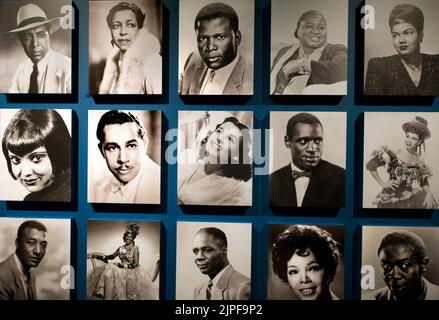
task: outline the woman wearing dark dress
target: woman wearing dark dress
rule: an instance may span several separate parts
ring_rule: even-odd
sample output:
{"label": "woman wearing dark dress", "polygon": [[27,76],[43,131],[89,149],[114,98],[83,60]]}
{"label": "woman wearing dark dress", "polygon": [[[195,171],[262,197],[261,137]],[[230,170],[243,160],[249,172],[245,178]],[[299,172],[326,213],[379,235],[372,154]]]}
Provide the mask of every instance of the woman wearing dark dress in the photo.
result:
{"label": "woman wearing dark dress", "polygon": [[13,179],[18,181],[30,192],[23,200],[28,201],[46,201],[71,202],[71,137],[64,120],[56,110],[26,110],[22,109],[17,112],[10,122],[4,133],[2,141],[2,148],[7,164],[9,172]]}
{"label": "woman wearing dark dress", "polygon": [[389,23],[393,45],[398,54],[387,57],[371,58],[368,63],[365,87],[365,94],[367,95],[424,96],[435,96],[439,95],[439,55],[430,55],[421,53],[421,44],[423,39],[424,23],[424,16],[421,10],[416,6],[409,4],[401,4],[394,7],[391,12],[389,18]]}

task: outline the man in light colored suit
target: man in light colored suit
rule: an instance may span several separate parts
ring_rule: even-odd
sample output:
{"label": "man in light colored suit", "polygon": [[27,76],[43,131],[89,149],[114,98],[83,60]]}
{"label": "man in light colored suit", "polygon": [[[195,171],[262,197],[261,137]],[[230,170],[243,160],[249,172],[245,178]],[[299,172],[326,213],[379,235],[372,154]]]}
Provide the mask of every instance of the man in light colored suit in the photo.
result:
{"label": "man in light colored suit", "polygon": [[133,113],[115,110],[112,110],[105,113],[100,120],[96,132],[97,137],[99,141],[98,147],[107,164],[109,170],[111,174],[99,181],[94,186],[91,197],[90,202],[105,203],[127,203],[160,204],[160,166],[153,161],[147,154],[148,140],[146,131],[139,119]]}
{"label": "man in light colored suit", "polygon": [[47,230],[45,226],[39,222],[30,220],[21,224],[18,230],[15,242],[16,248],[16,252],[0,263],[0,300],[37,300],[35,278],[31,272],[31,268],[37,268],[45,254],[47,245]]}
{"label": "man in light colored suit", "polygon": [[250,297],[251,283],[249,278],[234,269],[229,263],[227,255],[227,238],[223,231],[217,228],[211,227],[200,229],[196,234],[193,240],[193,250],[195,262],[201,273],[208,275],[209,280],[201,284],[194,289],[193,296],[193,300],[248,300]]}
{"label": "man in light colored suit", "polygon": [[61,22],[61,17],[48,19],[44,11],[38,6],[34,4],[28,4],[21,7],[17,14],[17,28],[8,32],[8,34],[17,34],[21,44],[28,58],[19,65],[14,75],[9,91],[9,93],[51,94],[71,94],[71,58],[52,50],[50,44],[52,35],[60,28]]}
{"label": "man in light colored suit", "polygon": [[191,53],[186,60],[183,73],[181,78],[179,91],[181,95],[251,95],[253,92],[253,66],[246,62],[245,58],[238,52],[238,48],[241,42],[241,33],[239,29],[239,22],[237,14],[233,8],[223,3],[212,3],[202,8],[198,13],[196,17],[194,26],[197,37],[197,42],[198,50]]}

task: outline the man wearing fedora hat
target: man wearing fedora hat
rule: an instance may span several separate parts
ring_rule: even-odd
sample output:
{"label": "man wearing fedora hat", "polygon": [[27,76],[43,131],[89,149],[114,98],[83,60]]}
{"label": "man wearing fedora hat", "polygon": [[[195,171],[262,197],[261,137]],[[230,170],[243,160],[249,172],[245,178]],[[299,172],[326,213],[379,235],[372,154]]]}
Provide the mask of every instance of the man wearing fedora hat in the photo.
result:
{"label": "man wearing fedora hat", "polygon": [[35,4],[27,4],[19,8],[17,15],[17,27],[6,34],[17,34],[24,51],[29,58],[22,62],[18,67],[13,78],[9,93],[50,94],[67,94],[71,93],[71,58],[52,50],[50,46],[50,41],[53,33],[59,29],[61,24],[61,17],[57,17],[52,19],[48,19],[45,13],[40,7]]}

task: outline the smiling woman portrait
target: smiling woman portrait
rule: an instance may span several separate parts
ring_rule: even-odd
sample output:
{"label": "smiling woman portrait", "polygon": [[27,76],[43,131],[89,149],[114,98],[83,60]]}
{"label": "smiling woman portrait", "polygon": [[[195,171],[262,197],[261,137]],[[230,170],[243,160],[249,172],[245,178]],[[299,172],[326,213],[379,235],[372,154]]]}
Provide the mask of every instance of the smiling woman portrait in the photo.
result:
{"label": "smiling woman portrait", "polygon": [[[270,95],[277,95],[315,94],[324,95],[346,95],[347,85],[347,21],[340,17],[347,8],[347,2],[342,0],[334,1],[330,3],[312,1],[286,1],[274,0],[272,4],[272,59],[270,77]],[[300,13],[297,17],[289,15],[291,12]],[[339,12],[337,16],[333,16],[335,12]]]}
{"label": "smiling woman portrait", "polygon": [[[179,154],[178,185],[178,203],[182,205],[222,205],[251,206],[252,202],[252,132],[250,128],[252,112],[235,112],[236,116],[226,112],[208,112],[195,112],[191,114],[180,113],[180,124],[179,139],[180,143]],[[245,124],[244,118],[249,125]]]}
{"label": "smiling woman portrait", "polygon": [[[71,198],[71,139],[69,131],[63,117],[55,110],[43,110],[39,109],[29,110],[22,109],[15,113],[3,133],[2,149],[10,176],[24,187],[28,193],[23,200],[28,201],[44,201],[69,202]],[[4,109],[1,114],[6,114]],[[19,200],[10,198],[9,200]]]}
{"label": "smiling woman portrait", "polygon": [[[160,38],[161,34],[161,2],[157,0],[140,0],[135,2],[103,1],[90,1],[90,92],[102,94],[162,94],[162,63]],[[105,28],[102,32],[91,32],[92,28],[99,30]]]}
{"label": "smiling woman portrait", "polygon": [[[425,41],[429,35],[428,32],[434,32],[431,27],[436,22],[427,20],[424,16],[424,12],[417,6],[412,4],[400,3],[393,7],[388,17],[388,25],[391,30],[387,41],[392,42],[396,54],[384,57],[374,57],[369,60],[367,64],[367,70],[365,82],[365,94],[370,95],[419,96],[435,96],[439,95],[439,59],[438,50],[433,54],[428,54],[421,52],[421,44],[424,47],[430,46],[430,52],[432,44]],[[425,4],[427,9],[437,13],[437,3]],[[371,47],[372,38],[367,36],[368,32],[374,32],[368,30],[366,33],[366,51]],[[429,28],[424,30],[424,21]],[[374,44],[377,45],[376,38],[373,38]],[[436,50],[437,48],[437,38],[435,38]],[[382,2],[380,2],[376,10],[377,11]]]}
{"label": "smiling woman portrait", "polygon": [[[340,298],[331,289],[333,282],[337,282],[336,287],[341,294],[339,279],[334,281],[342,263],[342,248],[343,244],[338,242],[337,238],[343,237],[343,228],[335,226],[327,226],[323,227],[308,225],[292,225],[288,226],[280,225],[270,225],[270,232],[272,240],[271,245],[271,268],[269,278],[268,299],[324,300],[339,300]],[[275,276],[290,287],[289,294],[283,287],[276,283]],[[327,231],[328,230],[334,231],[334,235]]]}

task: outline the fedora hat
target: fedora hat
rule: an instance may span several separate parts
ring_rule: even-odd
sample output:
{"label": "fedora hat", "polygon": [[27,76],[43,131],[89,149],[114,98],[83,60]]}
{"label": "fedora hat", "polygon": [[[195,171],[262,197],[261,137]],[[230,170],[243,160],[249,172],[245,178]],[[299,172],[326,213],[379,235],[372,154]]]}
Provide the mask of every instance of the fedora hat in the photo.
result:
{"label": "fedora hat", "polygon": [[415,132],[419,132],[419,133],[424,139],[428,139],[431,135],[431,133],[429,129],[428,128],[428,124],[427,120],[421,117],[417,116],[416,116],[414,120],[409,121],[403,124],[402,127],[405,132],[409,131],[413,128]]}
{"label": "fedora hat", "polygon": [[57,17],[52,19],[48,19],[44,11],[40,7],[35,4],[27,4],[19,8],[17,15],[17,28],[6,33],[8,34],[17,33],[44,25],[48,25],[49,32],[52,33],[56,32],[60,28],[61,22],[61,17]]}

